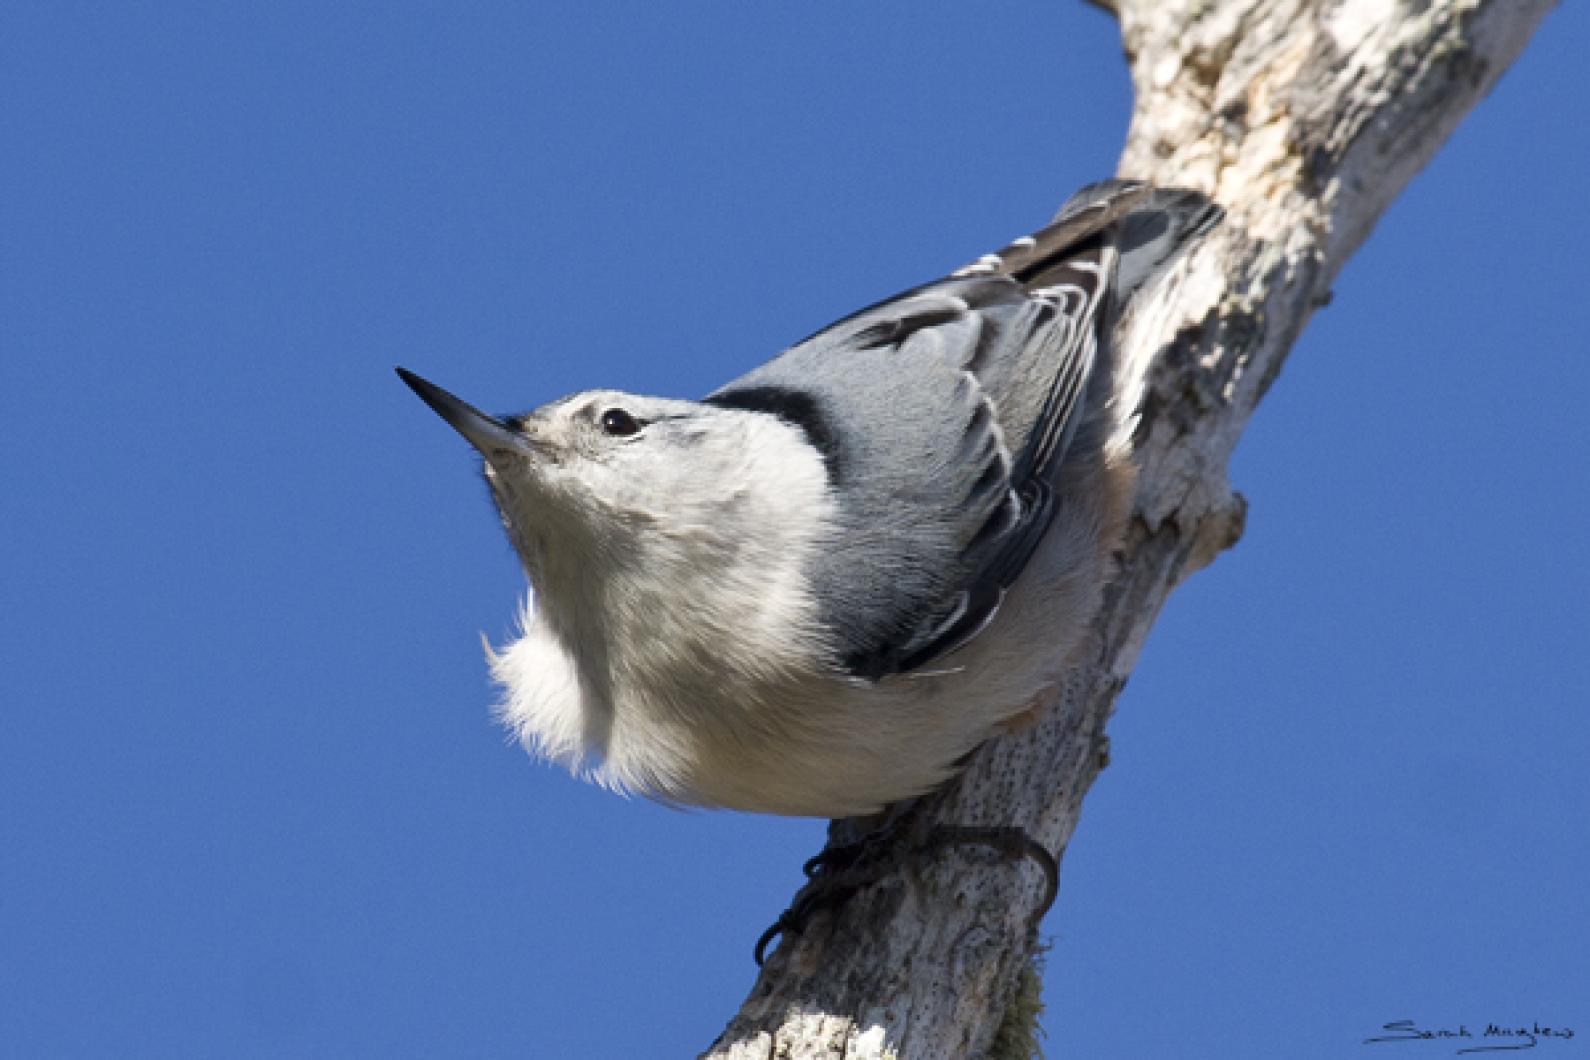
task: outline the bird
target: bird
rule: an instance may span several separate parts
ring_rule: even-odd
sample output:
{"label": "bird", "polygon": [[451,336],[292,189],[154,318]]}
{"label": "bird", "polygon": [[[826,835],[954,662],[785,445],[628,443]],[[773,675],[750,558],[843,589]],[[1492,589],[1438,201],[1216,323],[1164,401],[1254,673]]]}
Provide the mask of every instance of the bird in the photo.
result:
{"label": "bird", "polygon": [[1221,209],[1195,190],[1110,179],[1080,189],[1047,226],[940,278],[848,315],[696,401],[590,389],[512,415],[490,415],[403,367],[399,377],[478,452],[490,494],[530,585],[515,638],[487,651],[499,719],[533,754],[613,789],[674,805],[829,818],[868,816],[932,790],[953,777],[982,743],[1043,707],[1085,641],[1127,519],[1135,478],[1116,382],[1114,339],[1139,288],[1221,218]]}

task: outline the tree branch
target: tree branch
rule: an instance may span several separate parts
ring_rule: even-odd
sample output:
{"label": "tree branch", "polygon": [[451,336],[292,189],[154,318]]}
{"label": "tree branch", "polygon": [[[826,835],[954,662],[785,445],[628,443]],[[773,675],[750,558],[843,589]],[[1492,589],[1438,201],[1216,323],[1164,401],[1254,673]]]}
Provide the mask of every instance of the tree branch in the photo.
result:
{"label": "tree branch", "polygon": [[[1226,483],[1226,465],[1241,430],[1337,272],[1401,189],[1516,56],[1551,5],[1550,0],[1436,0],[1420,6],[1371,0],[1118,0],[1118,13],[1137,98],[1120,175],[1199,188],[1227,208],[1226,223],[1145,296],[1120,344],[1124,407],[1139,410],[1126,426],[1141,469],[1134,521],[1096,625],[1096,644],[1057,702],[1032,729],[985,745],[959,783],[915,806],[901,830],[892,872],[778,947],[742,1008],[707,1057],[960,1057],[986,1054],[1037,942],[1029,922],[1045,882],[1036,868],[991,864],[973,848],[910,859],[905,850],[933,824],[1022,826],[1052,850],[1062,852],[1077,822],[1082,798],[1107,759],[1104,725],[1169,590],[1241,536],[1245,505]],[[857,825],[836,821],[830,839],[853,838]]]}

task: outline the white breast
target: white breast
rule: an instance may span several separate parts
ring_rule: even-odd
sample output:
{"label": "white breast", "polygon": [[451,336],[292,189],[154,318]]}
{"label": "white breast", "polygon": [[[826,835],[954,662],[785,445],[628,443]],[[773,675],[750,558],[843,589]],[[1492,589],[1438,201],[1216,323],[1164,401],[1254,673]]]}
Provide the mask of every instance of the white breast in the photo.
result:
{"label": "white breast", "polygon": [[[965,647],[919,671],[873,683],[828,675],[812,665],[823,653],[814,602],[804,590],[801,568],[819,542],[810,514],[828,504],[822,462],[805,443],[790,438],[787,446],[747,448],[777,454],[783,465],[774,477],[735,476],[728,481],[776,482],[780,488],[721,497],[712,517],[636,540],[631,562],[590,564],[606,580],[585,596],[605,603],[583,636],[604,640],[601,652],[562,630],[580,628],[580,622],[555,621],[551,599],[526,608],[524,635],[490,658],[503,692],[498,714],[531,750],[611,787],[674,802],[794,815],[839,817],[870,813],[939,785],[1005,719],[1046,702],[1087,629],[1104,577],[1108,549],[1102,529],[1119,522],[1131,476],[1120,469],[1106,485],[1099,462],[1080,460],[1064,468],[1057,519],[989,628]],[[768,429],[794,431],[768,419]]]}

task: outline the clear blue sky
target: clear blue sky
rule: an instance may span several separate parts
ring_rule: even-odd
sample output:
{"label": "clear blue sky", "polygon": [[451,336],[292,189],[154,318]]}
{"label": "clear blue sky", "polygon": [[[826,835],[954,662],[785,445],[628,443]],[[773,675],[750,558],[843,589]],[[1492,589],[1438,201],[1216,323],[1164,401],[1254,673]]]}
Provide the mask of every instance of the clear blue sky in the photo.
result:
{"label": "clear blue sky", "polygon": [[[506,634],[523,584],[466,450],[390,373],[402,362],[490,408],[519,409],[594,384],[694,397],[846,311],[938,274],[1044,221],[1072,187],[1112,172],[1128,114],[1128,82],[1111,20],[1081,3],[751,5],[278,3],[8,3],[0,20],[0,817],[0,1055],[681,1057],[710,1043],[752,982],[751,943],[790,896],[823,823],[668,810],[587,787],[526,757],[491,724],[479,633]],[[1342,274],[1244,439],[1231,474],[1252,505],[1246,540],[1173,596],[1113,721],[1114,763],[1098,781],[1065,864],[1046,991],[1052,1056],[1435,1057],[1447,1049],[1358,1044],[1386,1020],[1566,1022],[1582,1037],[1537,1055],[1581,1056],[1590,1048],[1590,788],[1589,333],[1585,5],[1566,4]]]}

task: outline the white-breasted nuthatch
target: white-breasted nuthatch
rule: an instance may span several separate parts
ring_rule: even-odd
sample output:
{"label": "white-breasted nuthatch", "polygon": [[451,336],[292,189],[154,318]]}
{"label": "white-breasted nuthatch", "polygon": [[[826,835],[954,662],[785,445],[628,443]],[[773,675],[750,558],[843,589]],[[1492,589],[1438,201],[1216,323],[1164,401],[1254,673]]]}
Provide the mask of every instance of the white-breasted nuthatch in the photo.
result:
{"label": "white-breasted nuthatch", "polygon": [[1049,226],[952,274],[848,316],[697,402],[586,390],[520,415],[494,418],[401,368],[401,378],[483,455],[486,480],[531,584],[520,637],[489,657],[503,694],[498,713],[531,750],[614,787],[670,802],[796,815],[857,816],[917,795],[944,781],[1002,723],[1042,704],[1085,635],[1127,510],[1133,477],[1112,400],[1111,335],[1131,293],[1220,212],[1195,192],[1110,180],[1079,191]]}

